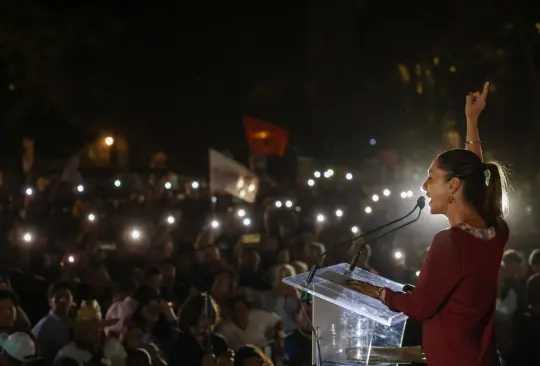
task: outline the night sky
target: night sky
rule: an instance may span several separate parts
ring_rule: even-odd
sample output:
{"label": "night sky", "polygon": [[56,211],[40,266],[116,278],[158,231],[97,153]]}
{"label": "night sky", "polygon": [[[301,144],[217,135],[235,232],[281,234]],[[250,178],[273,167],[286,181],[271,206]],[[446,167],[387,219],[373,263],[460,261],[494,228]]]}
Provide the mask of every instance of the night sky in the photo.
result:
{"label": "night sky", "polygon": [[[16,84],[17,90],[0,92],[5,135],[28,134],[39,136],[37,143],[47,154],[68,156],[82,141],[90,139],[102,126],[127,136],[133,150],[165,150],[173,162],[188,172],[206,170],[207,148],[227,149],[242,162],[248,157],[241,118],[245,113],[290,129],[291,137],[287,158],[292,161],[301,154],[356,166],[363,157],[376,155],[381,148],[394,148],[408,155],[412,146],[439,145],[446,121],[453,120],[461,134],[464,130],[464,93],[480,87],[488,78],[496,88],[489,98],[488,107],[481,125],[483,139],[507,161],[526,161],[526,156],[514,154],[514,146],[535,140],[534,125],[539,125],[538,78],[540,34],[536,26],[540,16],[532,1],[414,1],[318,1],[228,2],[180,1],[82,2],[56,1],[54,6],[35,5],[43,2],[9,0],[0,5],[2,84]],[[405,65],[411,77],[408,83],[402,80],[397,65]],[[42,83],[28,85],[30,68]],[[374,148],[368,143],[372,136],[379,142]],[[24,112],[13,114],[13,104]],[[421,95],[417,90],[419,81],[424,87]]]}

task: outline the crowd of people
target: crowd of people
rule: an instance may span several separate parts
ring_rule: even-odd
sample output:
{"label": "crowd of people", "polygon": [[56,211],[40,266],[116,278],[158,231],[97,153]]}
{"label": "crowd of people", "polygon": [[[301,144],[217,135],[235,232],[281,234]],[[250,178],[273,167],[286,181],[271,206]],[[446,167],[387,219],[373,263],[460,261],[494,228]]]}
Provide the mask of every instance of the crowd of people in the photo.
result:
{"label": "crowd of people", "polygon": [[[72,185],[57,180],[40,190],[25,189],[21,200],[15,195],[1,191],[0,229],[3,237],[0,276],[0,366],[35,364],[46,365],[180,365],[191,366],[312,365],[312,301],[282,282],[282,278],[305,272],[316,263],[323,265],[347,262],[363,247],[356,267],[404,283],[414,283],[418,275],[420,291],[433,278],[427,272],[445,269],[437,278],[458,281],[447,288],[454,297],[453,287],[472,279],[448,267],[452,257],[443,255],[433,268],[433,251],[422,269],[410,266],[409,259],[424,252],[416,245],[390,260],[354,237],[367,227],[355,213],[359,202],[336,189],[335,196],[345,196],[347,202],[339,202],[351,219],[344,218],[342,209],[332,218],[318,214],[317,197],[273,195],[262,192],[255,205],[227,197],[209,197],[204,191],[176,191],[165,176],[154,178],[141,190],[135,190],[117,178],[105,182],[111,189],[101,189],[96,182]],[[498,237],[497,247],[492,247],[490,273],[499,274],[499,282],[485,283],[486,300],[493,286],[496,303],[484,303],[486,315],[494,308],[494,323],[500,352],[509,365],[537,365],[540,328],[540,249],[529,248],[527,253],[511,249],[502,252],[508,238],[508,228],[494,216],[468,215],[477,222],[461,222],[460,217],[468,201],[459,187],[470,177],[475,177],[481,195],[495,181],[489,167],[470,151],[456,150],[435,160],[424,185],[432,212],[445,214],[449,217],[453,232],[474,243],[464,249],[475,252],[467,256],[479,260],[490,251],[475,251],[476,245]],[[359,290],[410,316],[402,345],[422,344],[419,321],[444,324],[445,308],[435,307],[421,316],[415,305],[420,293],[400,294],[365,283],[355,283]],[[469,160],[483,169],[447,177],[448,171],[465,169]],[[479,266],[471,260],[467,264],[475,277]],[[432,361],[449,350],[431,353]],[[453,304],[458,309],[468,314],[461,303]],[[443,337],[448,328],[431,339]],[[442,357],[436,364],[447,364]]]}

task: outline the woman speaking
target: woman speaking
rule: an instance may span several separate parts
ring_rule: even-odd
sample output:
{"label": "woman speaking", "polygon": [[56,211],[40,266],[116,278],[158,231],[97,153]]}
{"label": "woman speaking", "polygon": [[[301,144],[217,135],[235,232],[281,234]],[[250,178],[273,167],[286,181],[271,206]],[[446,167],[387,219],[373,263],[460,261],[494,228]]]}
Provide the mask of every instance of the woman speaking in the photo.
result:
{"label": "woman speaking", "polygon": [[430,214],[444,214],[448,219],[450,227],[436,234],[421,270],[414,291],[410,293],[396,292],[386,288],[380,288],[368,283],[352,280],[347,285],[369,296],[377,298],[394,311],[402,312],[413,319],[423,322],[423,349],[429,366],[494,366],[500,362],[495,341],[494,317],[498,283],[498,275],[505,245],[509,235],[509,229],[502,217],[507,184],[504,170],[496,163],[484,163],[482,159],[481,141],[477,129],[478,118],[484,107],[489,85],[485,83],[483,91],[467,95],[465,108],[467,123],[466,149],[456,149],[447,151],[438,156],[431,165],[423,188],[429,200]]}

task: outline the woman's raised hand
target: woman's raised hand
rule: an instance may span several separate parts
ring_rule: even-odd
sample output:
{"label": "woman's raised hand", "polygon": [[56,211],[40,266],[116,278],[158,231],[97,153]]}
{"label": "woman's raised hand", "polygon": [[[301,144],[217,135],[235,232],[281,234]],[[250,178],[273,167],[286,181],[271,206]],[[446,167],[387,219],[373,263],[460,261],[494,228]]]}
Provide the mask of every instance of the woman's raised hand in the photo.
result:
{"label": "woman's raised hand", "polygon": [[466,96],[465,114],[468,122],[477,122],[479,116],[484,108],[486,104],[486,100],[488,93],[489,86],[489,82],[485,82],[483,88],[482,92],[476,91],[478,92],[470,93]]}

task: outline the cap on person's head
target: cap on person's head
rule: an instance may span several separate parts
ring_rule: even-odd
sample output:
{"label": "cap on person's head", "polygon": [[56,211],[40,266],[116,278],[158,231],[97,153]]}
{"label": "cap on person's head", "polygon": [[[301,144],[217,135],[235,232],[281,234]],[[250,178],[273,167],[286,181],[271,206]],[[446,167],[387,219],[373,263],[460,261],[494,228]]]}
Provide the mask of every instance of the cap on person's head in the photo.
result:
{"label": "cap on person's head", "polygon": [[76,321],[76,325],[89,324],[93,324],[103,326],[103,327],[110,326],[117,323],[118,319],[103,320],[100,305],[94,300],[89,301],[83,301],[80,308],[77,312]]}
{"label": "cap on person's head", "polygon": [[72,292],[72,288],[70,283],[66,281],[59,281],[51,284],[48,289],[48,297],[49,299],[53,297],[55,292],[59,291],[60,290],[67,290],[71,292]]}
{"label": "cap on person's head", "polygon": [[22,332],[15,332],[7,337],[4,341],[3,339],[1,346],[3,350],[7,355],[16,360],[22,362],[27,362],[36,359],[36,346],[34,341],[30,335],[26,333]]}
{"label": "cap on person's head", "polygon": [[4,300],[7,299],[11,300],[14,306],[18,306],[19,304],[18,298],[16,294],[13,291],[9,290],[0,290],[0,300]]}

